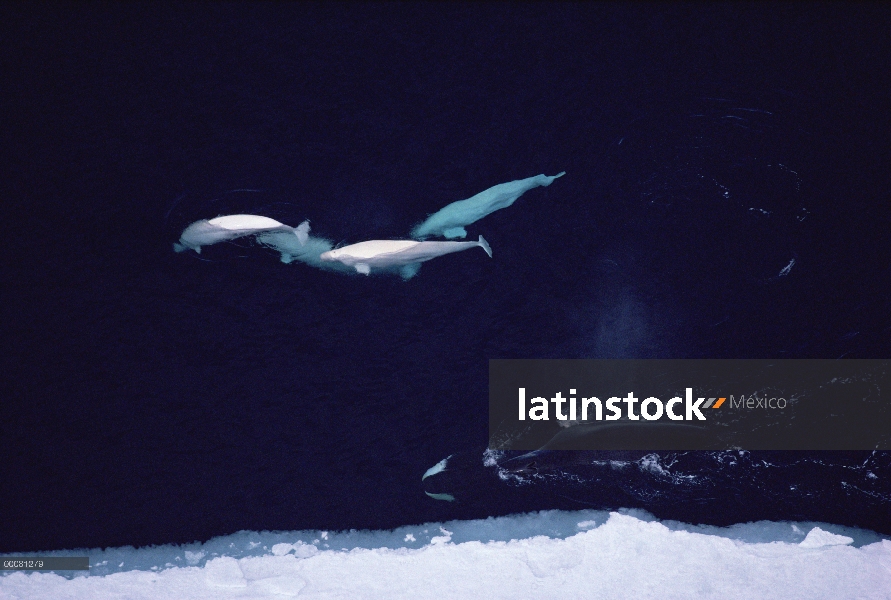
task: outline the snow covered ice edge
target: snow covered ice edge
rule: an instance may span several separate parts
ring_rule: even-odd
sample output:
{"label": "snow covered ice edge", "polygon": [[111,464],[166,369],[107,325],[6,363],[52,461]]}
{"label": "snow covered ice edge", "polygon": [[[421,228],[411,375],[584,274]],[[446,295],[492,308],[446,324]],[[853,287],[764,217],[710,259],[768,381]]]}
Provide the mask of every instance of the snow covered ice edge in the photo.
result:
{"label": "snow covered ice edge", "polygon": [[[589,597],[681,598],[692,595],[728,598],[766,598],[891,597],[891,541],[869,531],[824,524],[777,522],[747,523],[724,528],[659,521],[641,510],[610,511],[551,511],[485,519],[401,527],[392,531],[306,532],[242,532],[200,544],[87,552],[92,568],[89,576],[13,572],[0,579],[0,598],[213,598],[320,597],[331,598],[414,597],[425,592],[444,598],[462,597],[525,598],[549,597],[558,593]],[[84,555],[82,549],[53,555]]]}

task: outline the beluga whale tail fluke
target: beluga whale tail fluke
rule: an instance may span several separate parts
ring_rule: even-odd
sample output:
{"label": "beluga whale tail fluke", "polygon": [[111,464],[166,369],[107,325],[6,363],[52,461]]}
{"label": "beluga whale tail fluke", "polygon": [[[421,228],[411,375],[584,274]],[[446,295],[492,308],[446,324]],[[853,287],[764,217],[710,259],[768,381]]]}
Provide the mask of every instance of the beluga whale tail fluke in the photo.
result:
{"label": "beluga whale tail fluke", "polygon": [[281,231],[264,232],[256,235],[257,242],[262,245],[280,253],[280,259],[282,263],[287,264],[297,261],[320,269],[345,273],[354,273],[353,269],[347,267],[341,263],[321,261],[320,256],[334,247],[333,243],[327,239],[310,235],[310,221],[303,221],[293,232]]}
{"label": "beluga whale tail fluke", "polygon": [[357,273],[368,275],[373,271],[378,272],[396,271],[400,273],[404,279],[409,279],[417,273],[421,263],[440,256],[480,246],[492,258],[492,249],[483,237],[479,236],[476,242],[398,240],[371,240],[333,249],[322,253],[319,258],[324,263],[338,262],[354,269]]}
{"label": "beluga whale tail fluke", "polygon": [[468,199],[451,203],[429,217],[412,230],[411,237],[415,239],[425,239],[429,237],[438,236],[449,239],[466,237],[467,233],[465,227],[496,211],[510,206],[526,191],[539,186],[548,186],[556,179],[564,175],[565,171],[553,176],[546,176],[542,174],[532,177],[496,185]]}
{"label": "beluga whale tail fluke", "polygon": [[301,246],[305,246],[309,239],[310,224],[308,220],[306,220],[295,228],[294,232]]}
{"label": "beluga whale tail fluke", "polygon": [[481,234],[478,239],[479,244],[484,250],[488,255],[491,259],[493,256],[492,251],[490,246],[486,240],[485,240]]}
{"label": "beluga whale tail fluke", "polygon": [[286,232],[296,236],[298,241],[307,239],[309,225],[308,221],[295,228],[283,224],[273,219],[264,216],[245,214],[237,214],[217,217],[209,220],[200,220],[191,224],[182,232],[179,242],[173,245],[175,252],[182,252],[191,248],[200,254],[201,247],[252,235],[275,232]]}

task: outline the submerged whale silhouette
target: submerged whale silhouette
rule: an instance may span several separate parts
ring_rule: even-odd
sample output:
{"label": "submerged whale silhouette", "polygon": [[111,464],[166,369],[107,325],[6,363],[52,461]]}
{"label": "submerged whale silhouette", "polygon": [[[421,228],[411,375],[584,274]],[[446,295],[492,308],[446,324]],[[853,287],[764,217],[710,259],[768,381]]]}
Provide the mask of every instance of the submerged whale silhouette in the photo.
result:
{"label": "submerged whale silhouette", "polygon": [[200,247],[265,232],[286,232],[295,234],[299,243],[305,244],[308,237],[309,224],[307,220],[296,228],[285,225],[273,219],[258,215],[238,214],[236,215],[221,216],[208,220],[200,220],[191,224],[182,232],[179,242],[173,244],[175,252],[182,252],[188,249],[193,249],[197,253],[202,252]]}
{"label": "submerged whale silhouette", "polygon": [[371,240],[331,250],[321,254],[320,260],[324,262],[336,261],[353,268],[359,273],[369,275],[372,269],[383,270],[399,269],[404,279],[408,279],[416,274],[421,263],[443,255],[461,251],[480,246],[492,258],[492,249],[483,237],[479,236],[478,242],[442,242],[407,240]]}
{"label": "submerged whale silhouette", "polygon": [[594,461],[636,461],[650,454],[677,451],[688,451],[703,447],[714,441],[714,433],[703,427],[679,423],[641,423],[624,420],[611,423],[586,423],[562,429],[539,449],[499,462],[499,467],[513,473],[521,474],[559,468],[574,464],[589,464]]}
{"label": "submerged whale silhouette", "polygon": [[549,186],[555,179],[564,175],[565,171],[553,176],[539,175],[494,186],[468,199],[454,202],[431,215],[411,231],[411,238],[422,239],[433,236],[441,236],[449,239],[466,237],[467,233],[464,227],[481,219],[495,211],[511,206],[517,198],[530,189],[540,186]]}

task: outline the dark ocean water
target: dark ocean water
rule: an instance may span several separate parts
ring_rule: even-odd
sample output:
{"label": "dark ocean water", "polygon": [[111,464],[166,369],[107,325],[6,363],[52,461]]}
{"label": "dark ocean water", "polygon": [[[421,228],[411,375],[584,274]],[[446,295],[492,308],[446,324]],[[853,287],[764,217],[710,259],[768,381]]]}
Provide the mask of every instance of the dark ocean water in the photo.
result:
{"label": "dark ocean water", "polygon": [[[340,4],[197,4],[9,6],[0,9],[4,238],[0,552],[190,542],[243,530],[386,528],[427,521],[474,518],[547,508],[641,507],[665,518],[718,525],[750,520],[821,520],[891,533],[891,454],[688,454],[621,466],[569,464],[521,483],[485,465],[489,358],[888,358],[891,353],[891,203],[891,10],[882,5]],[[341,243],[403,236],[429,213],[499,183],[564,170],[568,174],[472,226],[493,246],[493,260],[475,250],[427,262],[416,278],[346,276],[279,262],[277,254],[243,241],[175,255],[171,245],[192,221],[232,213],[262,214],[292,225],[311,219],[314,233]],[[454,468],[434,482],[460,501],[436,502],[420,477],[429,466],[455,452]]]}

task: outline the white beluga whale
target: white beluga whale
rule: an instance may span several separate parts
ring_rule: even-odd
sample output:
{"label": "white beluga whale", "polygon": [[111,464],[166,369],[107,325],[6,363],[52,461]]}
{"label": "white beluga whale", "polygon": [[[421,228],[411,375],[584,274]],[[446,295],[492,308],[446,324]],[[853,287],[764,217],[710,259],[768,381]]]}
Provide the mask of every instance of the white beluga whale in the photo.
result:
{"label": "white beluga whale", "polygon": [[[427,470],[423,475],[421,481],[448,471],[447,467],[449,460],[455,455],[451,455],[440,461],[435,465]],[[431,498],[437,500],[452,502],[456,500],[455,496],[451,493],[439,492],[432,492],[425,489],[425,494]],[[440,476],[437,480],[438,484],[441,478]]]}
{"label": "white beluga whale", "polygon": [[320,260],[324,262],[336,261],[354,269],[359,273],[368,275],[373,271],[385,271],[398,269],[404,279],[408,279],[416,274],[422,262],[444,255],[480,246],[492,258],[492,249],[483,237],[479,236],[478,242],[395,240],[371,240],[330,250],[321,254]]}
{"label": "white beluga whale", "polygon": [[191,248],[200,254],[202,246],[210,245],[260,233],[285,232],[296,237],[299,244],[305,244],[308,239],[309,224],[307,220],[296,228],[288,226],[268,217],[245,214],[237,214],[217,217],[209,220],[200,220],[191,224],[182,232],[179,242],[174,244],[174,250],[179,253]]}
{"label": "white beluga whale", "polygon": [[434,236],[440,236],[449,239],[466,237],[467,233],[465,227],[496,211],[510,206],[526,191],[539,186],[549,186],[555,179],[564,175],[565,171],[553,176],[546,176],[542,174],[532,177],[496,185],[468,199],[451,203],[429,217],[412,230],[411,237],[417,239],[423,239]]}
{"label": "white beluga whale", "polygon": [[423,475],[421,479],[423,480],[429,477],[445,471],[447,467],[448,460],[453,456],[451,455],[440,461],[435,465],[427,470]]}

